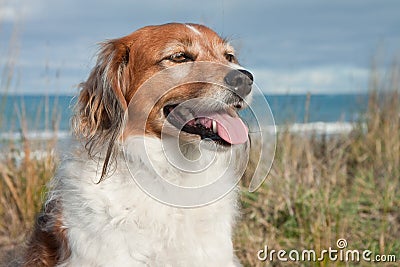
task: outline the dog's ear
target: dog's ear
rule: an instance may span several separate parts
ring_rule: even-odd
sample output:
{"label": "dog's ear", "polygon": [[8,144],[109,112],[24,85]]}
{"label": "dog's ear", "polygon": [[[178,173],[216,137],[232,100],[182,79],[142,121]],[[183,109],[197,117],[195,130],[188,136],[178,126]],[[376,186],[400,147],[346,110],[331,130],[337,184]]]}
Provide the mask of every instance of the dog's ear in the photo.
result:
{"label": "dog's ear", "polygon": [[[102,43],[99,51],[97,60],[95,65],[86,81],[80,84],[80,94],[75,109],[75,115],[73,119],[73,128],[76,134],[84,139],[86,143],[85,146],[90,156],[101,154],[101,158],[104,158],[104,162],[100,181],[105,177],[111,156],[115,154],[114,151],[115,144],[121,134],[124,118],[124,114],[128,104],[125,96],[130,85],[131,77],[131,72],[129,66],[130,62],[130,46],[126,43],[124,39],[116,39]],[[102,151],[106,144],[108,143],[106,151]]]}

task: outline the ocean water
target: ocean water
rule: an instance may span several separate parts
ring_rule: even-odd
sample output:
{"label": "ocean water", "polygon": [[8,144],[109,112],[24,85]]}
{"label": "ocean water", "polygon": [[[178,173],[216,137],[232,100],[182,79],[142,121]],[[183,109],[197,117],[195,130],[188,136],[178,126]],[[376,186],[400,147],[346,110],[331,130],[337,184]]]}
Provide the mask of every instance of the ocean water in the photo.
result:
{"label": "ocean water", "polygon": [[[19,136],[23,128],[33,137],[40,138],[48,138],[56,131],[58,136],[68,136],[70,131],[70,120],[75,99],[71,96],[53,96],[31,95],[15,96],[11,95],[3,96],[0,95],[0,139],[6,139]],[[283,125],[289,123],[306,127],[326,125],[327,126],[337,125],[341,127],[357,121],[360,115],[366,110],[368,99],[368,95],[360,94],[332,94],[328,95],[311,95],[307,101],[307,95],[263,95],[253,96],[256,98],[265,97],[272,111],[276,125]]]}
{"label": "ocean water", "polygon": [[72,112],[72,108],[74,104],[74,98],[71,96],[56,96],[34,95],[12,95],[0,96],[0,132],[19,132],[26,128],[30,132],[48,132],[56,130],[61,131],[68,131],[70,128],[70,119]]}
{"label": "ocean water", "polygon": [[[329,95],[310,95],[308,105],[307,102],[307,95],[275,95],[265,96],[271,108],[276,124],[281,125],[285,123],[326,122],[326,123],[337,122],[347,122],[352,123],[358,121],[360,117],[360,115],[366,111],[368,103],[368,94],[331,94]],[[308,106],[308,114],[306,111]]]}

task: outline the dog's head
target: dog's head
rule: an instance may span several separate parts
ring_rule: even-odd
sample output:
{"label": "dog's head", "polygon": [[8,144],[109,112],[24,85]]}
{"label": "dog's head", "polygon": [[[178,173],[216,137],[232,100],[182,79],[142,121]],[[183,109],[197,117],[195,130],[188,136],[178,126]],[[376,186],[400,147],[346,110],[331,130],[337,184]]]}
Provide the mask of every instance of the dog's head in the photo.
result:
{"label": "dog's head", "polygon": [[[85,138],[89,155],[93,155],[106,147],[105,161],[103,167],[102,178],[106,173],[110,158],[114,153],[115,144],[122,136],[124,124],[124,115],[129,107],[131,113],[139,118],[143,115],[143,110],[150,108],[145,118],[144,134],[160,138],[163,127],[180,131],[180,137],[186,140],[195,140],[204,139],[223,147],[247,142],[247,128],[237,115],[237,111],[245,107],[251,92],[253,76],[239,65],[233,49],[226,40],[221,38],[213,30],[201,25],[172,23],[163,25],[144,27],[125,37],[108,41],[102,44],[96,64],[86,82],[81,84],[81,92],[77,103],[74,130]],[[157,73],[167,69],[176,69],[173,79],[187,75],[178,67],[184,65],[193,70],[192,63],[207,62],[220,67],[210,70],[217,84],[207,83],[200,81],[182,84],[169,90],[160,92],[164,86],[154,86],[136,94],[143,84]],[[133,128],[126,132],[131,135],[142,134]],[[156,100],[150,96],[155,93],[159,96]],[[190,102],[196,98],[198,102]],[[202,68],[203,72],[208,68]]]}

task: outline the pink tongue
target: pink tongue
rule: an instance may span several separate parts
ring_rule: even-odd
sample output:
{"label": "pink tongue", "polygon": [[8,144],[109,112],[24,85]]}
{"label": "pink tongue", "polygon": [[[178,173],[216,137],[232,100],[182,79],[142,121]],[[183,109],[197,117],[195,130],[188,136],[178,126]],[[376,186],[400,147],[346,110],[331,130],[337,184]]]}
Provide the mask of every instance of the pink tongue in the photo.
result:
{"label": "pink tongue", "polygon": [[238,117],[232,117],[227,114],[222,114],[217,113],[208,116],[217,122],[217,126],[218,134],[222,139],[231,144],[240,144],[245,143],[248,139],[248,129],[241,119]]}

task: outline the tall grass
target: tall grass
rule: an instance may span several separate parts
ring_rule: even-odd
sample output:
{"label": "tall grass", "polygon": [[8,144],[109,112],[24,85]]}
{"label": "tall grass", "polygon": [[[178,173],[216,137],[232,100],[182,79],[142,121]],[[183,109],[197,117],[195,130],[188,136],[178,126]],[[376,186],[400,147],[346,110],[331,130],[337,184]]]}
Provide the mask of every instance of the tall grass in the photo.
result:
{"label": "tall grass", "polygon": [[[22,140],[22,150],[20,150],[20,144],[15,145],[9,142],[9,147],[2,151],[5,155],[0,162],[0,248],[12,248],[16,245],[20,244],[28,230],[31,228],[35,215],[39,210],[42,204],[44,192],[46,191],[45,185],[52,176],[54,172],[56,164],[56,157],[51,154],[51,150],[46,151],[49,153],[43,153],[44,157],[34,157],[32,154],[31,142],[28,140]],[[18,150],[14,149],[18,145]]]}
{"label": "tall grass", "polygon": [[[15,70],[19,52],[19,41],[20,26],[18,21],[11,32],[4,62],[0,67],[0,133],[2,134],[8,131],[15,131],[10,133],[11,138],[4,139],[0,136],[0,267],[4,264],[2,257],[4,253],[10,251],[24,243],[26,235],[32,227],[34,219],[42,204],[47,182],[53,175],[56,167],[57,158],[54,154],[54,149],[57,141],[56,137],[43,141],[29,139],[29,131],[41,128],[38,126],[34,129],[29,129],[27,121],[32,119],[32,114],[27,115],[25,111],[25,104],[22,97],[20,102],[14,102],[16,114],[12,123],[15,128],[2,127],[7,101],[13,101],[17,99],[9,97],[14,91],[18,92],[18,78]],[[54,130],[56,133],[60,117],[58,109],[50,111],[45,111],[47,120],[51,121]],[[42,114],[42,106],[38,106],[37,114]],[[17,130],[20,138],[13,138]],[[7,40],[7,36],[2,36],[3,40]]]}
{"label": "tall grass", "polygon": [[[271,249],[288,251],[293,250],[313,249],[319,252],[330,247],[336,248],[336,241],[340,238],[345,238],[348,243],[348,249],[370,250],[375,254],[395,254],[400,260],[400,101],[399,69],[395,67],[384,83],[371,82],[368,109],[360,122],[350,135],[333,137],[321,136],[304,137],[287,131],[279,134],[275,160],[269,176],[263,187],[253,194],[246,193],[244,186],[242,197],[243,215],[237,229],[234,243],[240,257],[245,266],[281,266],[283,262],[262,262],[257,259],[257,252],[266,245]],[[323,261],[325,262],[291,262],[288,266],[348,266],[343,262]],[[371,266],[371,263],[362,262],[359,264]],[[386,265],[395,266],[392,262]]]}

